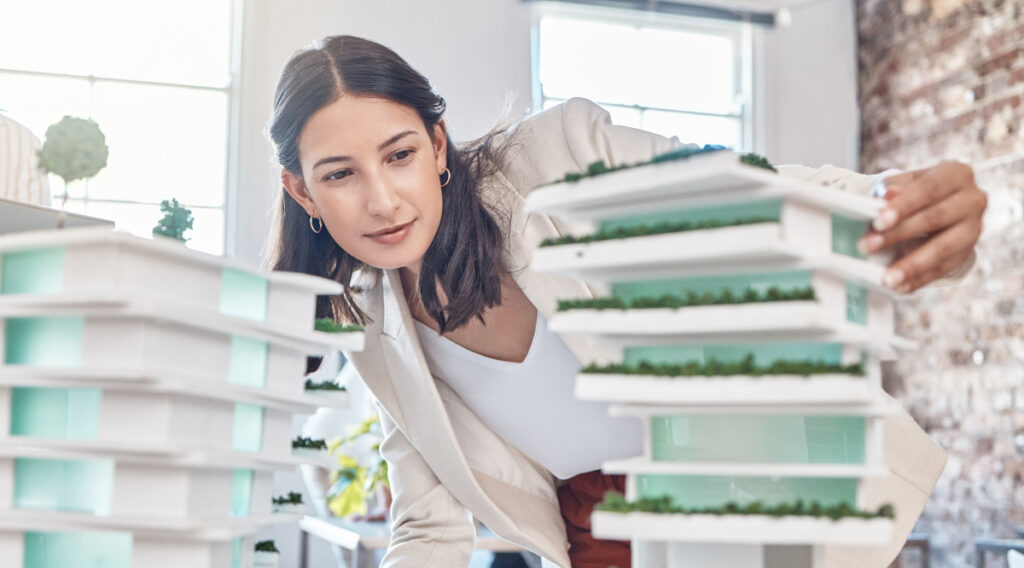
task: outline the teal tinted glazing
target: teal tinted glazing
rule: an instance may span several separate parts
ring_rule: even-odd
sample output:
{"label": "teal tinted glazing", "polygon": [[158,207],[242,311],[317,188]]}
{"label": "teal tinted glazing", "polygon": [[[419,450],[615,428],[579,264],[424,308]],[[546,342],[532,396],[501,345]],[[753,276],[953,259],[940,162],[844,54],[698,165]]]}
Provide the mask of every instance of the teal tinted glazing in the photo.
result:
{"label": "teal tinted glazing", "polygon": [[604,220],[599,224],[601,229],[610,230],[618,228],[626,228],[644,224],[657,224],[663,222],[688,222],[695,223],[699,222],[716,221],[727,223],[755,217],[772,219],[778,222],[781,212],[781,200],[770,200],[741,203],[729,205],[681,210],[663,211],[648,213],[642,215],[612,218]]}
{"label": "teal tinted glazing", "polygon": [[253,481],[253,470],[235,469],[233,473],[232,498],[231,505],[231,516],[238,517],[244,517],[250,514],[251,501]]}
{"label": "teal tinted glazing", "polygon": [[229,366],[229,382],[233,384],[258,388],[265,387],[268,357],[268,342],[241,336],[233,335],[231,339],[231,346]]}
{"label": "teal tinted glazing", "polygon": [[110,515],[114,473],[114,462],[110,460],[61,460],[26,458],[15,458],[14,508],[87,513],[97,515]]}
{"label": "teal tinted glazing", "polygon": [[65,316],[48,317],[10,318],[5,321],[5,341],[4,362],[10,365],[27,365],[52,368],[57,367],[72,367],[81,364],[84,321],[83,317]]}
{"label": "teal tinted glazing", "polygon": [[79,389],[14,387],[11,394],[11,416],[10,431],[11,435],[59,439],[69,439],[90,440],[97,439],[102,398],[102,391],[98,389]]}
{"label": "teal tinted glazing", "polygon": [[24,535],[24,568],[132,568],[132,558],[133,538],[131,533],[110,532],[27,532]]}
{"label": "teal tinted glazing", "polygon": [[689,291],[698,294],[709,292],[717,294],[728,288],[734,295],[742,295],[749,287],[763,294],[773,286],[783,291],[805,288],[811,285],[811,274],[807,271],[763,273],[722,276],[699,277],[614,283],[612,287],[612,295],[628,301],[638,297],[659,297],[666,294],[682,295]]}
{"label": "teal tinted glazing", "polygon": [[863,259],[867,257],[860,253],[857,247],[857,243],[865,234],[869,228],[869,222],[867,221],[853,219],[837,214],[832,214],[832,248],[833,252],[839,254],[855,258]]}
{"label": "teal tinted glazing", "polygon": [[846,304],[847,320],[853,323],[866,325],[868,317],[868,292],[865,287],[852,283],[846,283]]}
{"label": "teal tinted glazing", "polygon": [[843,346],[835,343],[810,343],[789,342],[781,343],[726,344],[718,345],[667,346],[626,347],[624,354],[624,364],[633,365],[645,360],[655,364],[680,364],[696,361],[703,364],[712,359],[727,363],[741,361],[749,354],[753,354],[756,365],[768,365],[777,360],[822,361],[827,364],[840,364]]}
{"label": "teal tinted glazing", "polygon": [[220,313],[231,316],[257,321],[265,321],[267,314],[268,290],[268,279],[246,272],[228,268],[223,268],[221,277]]}
{"label": "teal tinted glazing", "polygon": [[864,463],[865,419],[859,416],[742,415],[694,415],[690,416],[656,416],[651,419],[652,460],[696,463],[719,462],[754,463],[816,463],[857,464]]}
{"label": "teal tinted glazing", "polygon": [[52,294],[61,292],[63,287],[65,250],[62,246],[9,252],[0,255],[0,294]]}
{"label": "teal tinted glazing", "polygon": [[262,435],[264,410],[261,406],[244,403],[235,403],[234,415],[233,449],[238,451],[253,452],[259,452],[262,447]]}
{"label": "teal tinted glazing", "polygon": [[801,498],[806,503],[816,501],[825,506],[844,504],[856,506],[858,480],[849,478],[814,478],[711,476],[690,476],[641,474],[637,476],[638,497],[658,497],[669,494],[677,506],[693,508],[706,507],[718,507],[734,501],[742,506],[757,501],[767,506],[792,503]]}
{"label": "teal tinted glazing", "polygon": [[241,538],[236,538],[232,543],[232,568],[242,568],[242,563],[243,541]]}

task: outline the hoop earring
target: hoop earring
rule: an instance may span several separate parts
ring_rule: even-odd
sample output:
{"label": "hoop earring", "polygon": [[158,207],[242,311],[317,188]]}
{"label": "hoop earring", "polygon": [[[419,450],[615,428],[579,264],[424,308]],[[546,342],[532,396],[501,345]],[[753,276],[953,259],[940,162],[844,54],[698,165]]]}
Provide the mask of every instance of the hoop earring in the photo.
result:
{"label": "hoop earring", "polygon": [[440,187],[445,187],[451,180],[451,173],[449,169],[445,167],[445,173],[449,174],[448,175],[444,182],[442,183]]}
{"label": "hoop earring", "polygon": [[[322,219],[309,216],[309,224],[312,231],[317,234],[321,233],[323,227],[323,223]],[[319,222],[318,229],[314,224],[314,219]]]}

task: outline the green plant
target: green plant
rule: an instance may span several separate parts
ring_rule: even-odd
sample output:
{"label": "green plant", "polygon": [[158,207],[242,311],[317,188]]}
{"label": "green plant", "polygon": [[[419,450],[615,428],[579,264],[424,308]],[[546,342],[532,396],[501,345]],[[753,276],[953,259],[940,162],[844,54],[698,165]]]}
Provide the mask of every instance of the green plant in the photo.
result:
{"label": "green plant", "polygon": [[362,331],[364,326],[356,325],[348,325],[334,322],[333,318],[325,317],[315,319],[314,328],[317,331],[334,333]]}
{"label": "green plant", "polygon": [[321,439],[314,439],[300,436],[292,440],[292,449],[304,449],[325,450],[327,449],[327,445],[325,441]]}
{"label": "green plant", "polygon": [[697,293],[688,290],[683,297],[667,293],[659,297],[642,296],[629,301],[616,297],[604,297],[584,299],[558,300],[558,312],[579,309],[617,309],[624,310],[628,309],[677,308],[698,306],[788,301],[804,301],[815,300],[813,286],[784,291],[773,285],[763,293],[749,287],[740,297],[725,289],[717,295],[713,292]]}
{"label": "green plant", "polygon": [[[81,179],[87,179],[94,176],[107,165],[109,150],[104,135],[95,121],[65,115],[61,120],[47,128],[44,142],[38,153],[40,170],[47,173],[53,173],[64,181],[62,208],[66,203],[68,196],[68,183]],[[58,228],[62,228],[65,221],[65,215],[62,211],[59,217]]]}
{"label": "green plant", "polygon": [[[725,146],[708,144],[702,147],[677,149],[654,157],[650,161],[631,164],[624,164],[610,168],[601,160],[589,164],[584,172],[569,172],[559,181],[566,182],[573,182],[588,177],[592,177],[616,171],[657,163],[687,159],[693,156],[727,150]],[[764,157],[751,153],[741,155],[740,161],[745,164],[763,168],[773,171],[777,171]]]}
{"label": "green plant", "polygon": [[689,508],[675,505],[670,496],[651,497],[641,498],[633,502],[628,502],[621,493],[610,491],[605,494],[604,501],[595,507],[598,510],[619,513],[638,512],[693,515],[697,514],[720,515],[764,515],[773,517],[804,516],[837,520],[844,518],[860,518],[864,519],[883,518],[894,519],[894,511],[892,505],[886,504],[873,511],[858,510],[846,503],[824,506],[817,502],[806,503],[802,500],[770,506],[757,501],[744,505],[732,502],[719,507],[703,507]]}
{"label": "green plant", "polygon": [[273,540],[263,540],[265,541],[260,541],[255,544],[255,552],[279,553],[279,550],[277,549]]}
{"label": "green plant", "polygon": [[336,516],[342,518],[354,515],[367,515],[367,498],[378,486],[388,489],[387,462],[380,456],[379,447],[383,438],[378,415],[374,415],[363,421],[349,427],[345,436],[332,440],[329,446],[329,453],[337,462],[337,467],[330,472],[331,486],[327,493],[327,502],[329,510]]}
{"label": "green plant", "polygon": [[163,216],[153,228],[152,233],[155,236],[160,235],[176,239],[185,242],[190,238],[184,236],[185,231],[193,229],[193,223],[194,219],[191,210],[183,206],[175,199],[161,201],[160,206]]}
{"label": "green plant", "polygon": [[295,492],[289,492],[286,496],[276,497],[272,498],[272,504],[277,505],[287,505],[291,504],[295,505],[299,505],[303,504],[302,494]]}
{"label": "green plant", "polygon": [[621,239],[662,234],[712,229],[768,222],[777,222],[777,219],[769,217],[750,217],[727,221],[723,221],[715,219],[695,222],[685,221],[674,222],[670,221],[661,222],[653,225],[643,224],[630,227],[618,227],[611,229],[602,229],[592,234],[579,237],[568,235],[556,238],[545,239],[539,246],[544,247],[593,242],[616,239]]}
{"label": "green plant", "polygon": [[692,361],[685,363],[668,363],[654,364],[645,360],[635,364],[611,364],[598,366],[592,363],[583,368],[583,372],[597,374],[643,375],[667,377],[730,376],[736,375],[753,376],[778,375],[794,375],[807,376],[819,374],[844,374],[863,376],[864,370],[861,364],[842,365],[828,364],[823,361],[797,360],[776,360],[767,366],[759,366],[754,363],[754,354],[748,353],[742,360],[728,363],[712,358],[703,363]]}
{"label": "green plant", "polygon": [[745,164],[770,170],[774,172],[778,172],[765,157],[752,153],[748,153],[741,156],[740,161]]}
{"label": "green plant", "polygon": [[306,379],[304,389],[307,391],[330,391],[343,392],[347,389],[343,386],[339,385],[335,382],[327,380],[319,382],[315,382],[310,379]]}

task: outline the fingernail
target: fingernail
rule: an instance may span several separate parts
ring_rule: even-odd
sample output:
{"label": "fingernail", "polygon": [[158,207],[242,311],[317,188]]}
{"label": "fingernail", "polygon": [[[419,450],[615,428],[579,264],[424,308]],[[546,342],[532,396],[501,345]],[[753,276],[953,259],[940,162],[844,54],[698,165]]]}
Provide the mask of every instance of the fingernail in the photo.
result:
{"label": "fingernail", "polygon": [[886,230],[895,224],[897,217],[896,211],[888,208],[883,208],[878,214],[873,223],[873,228],[878,231],[882,231]]}
{"label": "fingernail", "polygon": [[858,251],[862,254],[868,254],[873,252],[882,245],[883,239],[881,235],[871,235],[858,241],[857,245]]}
{"label": "fingernail", "polygon": [[902,270],[896,269],[890,269],[883,274],[883,284],[888,288],[896,290],[899,285],[903,283],[905,276]]}

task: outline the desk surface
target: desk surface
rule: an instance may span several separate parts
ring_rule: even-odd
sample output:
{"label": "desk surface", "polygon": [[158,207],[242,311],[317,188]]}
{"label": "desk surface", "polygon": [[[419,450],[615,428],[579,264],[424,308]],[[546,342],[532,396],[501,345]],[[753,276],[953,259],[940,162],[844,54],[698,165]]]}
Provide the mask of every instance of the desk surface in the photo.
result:
{"label": "desk surface", "polygon": [[[389,523],[378,521],[367,522],[363,521],[354,522],[331,517],[306,516],[299,523],[300,529],[312,535],[349,550],[354,550],[359,547],[368,550],[382,550],[387,548],[390,535]],[[522,551],[521,547],[497,537],[492,531],[484,527],[478,527],[475,549],[502,552]]]}

